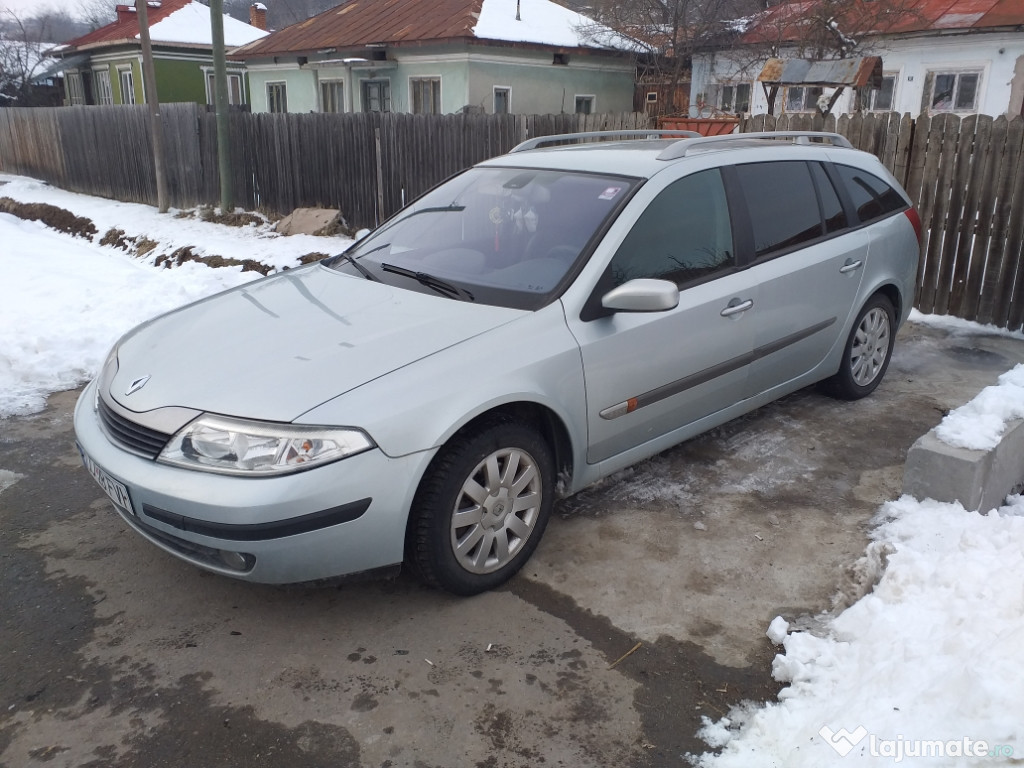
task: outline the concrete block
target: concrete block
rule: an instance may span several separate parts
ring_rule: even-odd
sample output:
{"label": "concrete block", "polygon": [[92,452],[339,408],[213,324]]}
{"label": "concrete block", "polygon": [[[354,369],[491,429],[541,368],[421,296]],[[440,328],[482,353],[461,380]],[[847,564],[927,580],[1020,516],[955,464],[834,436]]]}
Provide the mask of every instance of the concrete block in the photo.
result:
{"label": "concrete block", "polygon": [[939,439],[933,430],[917,440],[908,453],[904,471],[903,492],[920,499],[929,498],[945,502],[960,502],[966,510],[986,512],[1002,505],[1003,501],[1024,479],[1024,421],[1015,421],[1009,425],[998,445],[991,450],[972,450],[950,446]]}
{"label": "concrete block", "polygon": [[339,215],[339,211],[335,209],[305,208],[299,208],[278,222],[275,228],[277,232],[284,235],[303,234],[313,235],[336,221]]}

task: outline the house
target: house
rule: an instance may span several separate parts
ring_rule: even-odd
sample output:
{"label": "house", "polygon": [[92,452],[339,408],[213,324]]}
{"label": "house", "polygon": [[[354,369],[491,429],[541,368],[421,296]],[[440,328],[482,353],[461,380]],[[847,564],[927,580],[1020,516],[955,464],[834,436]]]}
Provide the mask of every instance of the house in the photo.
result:
{"label": "house", "polygon": [[246,63],[254,112],[397,112],[440,115],[464,110],[489,113],[588,113],[632,110],[635,75],[635,42],[549,0],[349,0],[325,12],[238,49],[231,58]]}
{"label": "house", "polygon": [[[1024,115],[1024,3],[1020,0],[926,0],[911,3],[897,12],[891,0],[853,0],[848,16],[835,18],[814,12],[826,0],[803,0],[775,6],[751,20],[726,48],[694,57],[691,93],[692,112],[759,113],[812,112],[834,100],[832,114],[862,111],[896,111],[913,115],[949,112],[960,114]],[[814,62],[802,62],[815,26],[834,36],[833,59],[839,53],[882,57],[881,76],[874,78],[873,87],[847,88],[837,95],[827,81],[807,75]],[[778,78],[780,67],[802,75]],[[778,97],[769,109],[771,86],[777,86]],[[864,14],[872,12],[871,2],[879,9],[872,18]],[[891,12],[885,21],[886,2]],[[838,68],[818,66],[819,71]],[[766,68],[770,56],[776,61]]]}
{"label": "house", "polygon": [[[117,19],[113,22],[50,51],[58,60],[49,71],[64,71],[66,105],[146,103],[141,67],[142,59],[139,23],[134,5],[120,5],[116,6]],[[209,7],[190,0],[149,0],[147,7],[158,97],[161,102],[193,102],[208,104],[214,102],[211,18]],[[265,30],[224,16],[224,44],[230,49],[268,35]],[[229,101],[233,104],[246,103],[244,67],[240,62],[230,62],[228,72]],[[258,17],[259,9],[254,8],[253,15]]]}

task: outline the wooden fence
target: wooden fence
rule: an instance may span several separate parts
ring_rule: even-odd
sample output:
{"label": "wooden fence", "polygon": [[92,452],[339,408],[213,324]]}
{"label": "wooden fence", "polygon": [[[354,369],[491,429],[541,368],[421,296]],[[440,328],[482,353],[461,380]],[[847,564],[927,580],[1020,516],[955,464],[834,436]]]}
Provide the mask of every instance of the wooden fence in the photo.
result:
{"label": "wooden fence", "polygon": [[950,114],[917,117],[889,113],[820,118],[802,115],[774,117],[761,115],[744,121],[739,129],[745,132],[765,130],[829,130],[845,136],[858,148],[876,154],[910,194],[920,213],[924,234],[915,305],[925,313],[946,314],[1014,330],[1024,327],[1024,119],[975,115],[963,118]]}
{"label": "wooden fence", "polygon": [[[405,203],[459,170],[507,151],[525,138],[583,130],[648,128],[650,118],[640,113],[593,115],[463,115],[425,116],[402,114],[254,114],[233,111],[229,120],[235,205],[282,215],[302,206],[338,207],[352,226],[370,226],[397,211]],[[135,202],[156,204],[148,108],[141,105],[22,109],[0,109],[0,170],[41,178],[61,188]],[[220,198],[215,114],[196,104],[168,104],[161,107],[170,203],[177,208],[218,203]]]}
{"label": "wooden fence", "polygon": [[[953,315],[1018,331],[1024,324],[1024,119],[944,115],[914,118],[892,114],[819,117],[806,115],[758,116],[742,121],[739,130],[826,130],[840,132],[859,148],[876,154],[905,187],[921,214],[924,231],[916,304],[923,312]],[[339,208],[353,227],[371,226],[444,178],[470,165],[502,153],[526,138],[574,131],[650,128],[646,114],[516,116],[512,115],[298,114],[252,114],[241,112],[230,115],[232,164],[236,205],[282,215],[301,205]],[[0,170],[37,177],[66,189],[155,205],[155,189],[146,106],[20,109],[0,108]],[[169,104],[162,107],[171,204],[180,207],[219,203],[215,115],[194,104]]]}

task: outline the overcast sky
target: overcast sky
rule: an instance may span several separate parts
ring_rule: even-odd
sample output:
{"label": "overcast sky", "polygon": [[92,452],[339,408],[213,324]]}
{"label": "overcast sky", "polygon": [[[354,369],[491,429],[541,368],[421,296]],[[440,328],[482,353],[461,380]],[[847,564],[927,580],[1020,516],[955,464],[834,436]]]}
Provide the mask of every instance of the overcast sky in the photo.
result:
{"label": "overcast sky", "polygon": [[[79,4],[78,0],[0,0],[0,10],[10,10],[20,16],[32,16],[46,10],[62,10],[77,16]],[[111,8],[114,4],[114,0],[111,0]]]}

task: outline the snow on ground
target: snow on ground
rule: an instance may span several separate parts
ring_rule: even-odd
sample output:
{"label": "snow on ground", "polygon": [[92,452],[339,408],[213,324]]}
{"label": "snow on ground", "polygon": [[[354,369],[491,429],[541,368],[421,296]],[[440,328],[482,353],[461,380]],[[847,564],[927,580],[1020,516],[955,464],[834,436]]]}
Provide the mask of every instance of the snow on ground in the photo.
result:
{"label": "snow on ground", "polygon": [[873,591],[830,621],[826,637],[798,631],[784,635],[784,623],[773,621],[768,634],[784,644],[773,665],[773,677],[790,685],[779,693],[779,702],[737,709],[720,722],[707,721],[701,735],[712,747],[725,747],[720,755],[706,754],[695,760],[703,768],[826,767],[1020,765],[1024,756],[1024,670],[1019,653],[1024,644],[1024,498],[1016,495],[1005,508],[987,515],[965,511],[960,505],[901,498],[882,507],[870,547],[891,549],[884,575]]}
{"label": "snow on ground", "polygon": [[[158,213],[150,206],[122,203],[62,191],[31,179],[0,174],[0,194],[22,202],[49,203],[93,220],[99,233],[92,242],[46,228],[43,224],[0,213],[0,266],[3,276],[0,286],[0,417],[41,411],[50,392],[76,387],[94,376],[114,342],[127,330],[149,318],[205,296],[259,277],[257,272],[242,272],[240,267],[213,268],[192,261],[170,270],[152,266],[156,257],[190,245],[197,254],[257,260],[279,269],[296,265],[300,256],[314,252],[336,253],[348,243],[347,239],[304,236],[280,237],[268,225],[237,228]],[[109,228],[119,228],[131,237],[145,237],[159,244],[142,259],[130,257],[124,250],[97,243]]]}
{"label": "snow on ground", "polygon": [[[884,505],[876,517],[871,545],[858,565],[878,578],[876,588],[837,616],[823,617],[823,631],[791,631],[782,616],[772,620],[765,634],[783,649],[773,662],[773,678],[787,684],[776,703],[740,706],[716,723],[707,718],[699,735],[719,752],[690,757],[700,768],[826,768],[830,766],[987,766],[1024,764],[1024,669],[1018,658],[1024,643],[1024,496],[1011,496],[1003,508],[986,514],[965,511],[961,505],[905,497]],[[938,428],[939,437],[950,444],[982,450],[994,448],[1009,422],[1024,417],[1024,365],[1018,365],[971,401],[948,414]],[[910,319],[957,330],[979,332],[979,325],[917,314]]]}
{"label": "snow on ground", "polygon": [[[772,703],[740,707],[718,722],[707,721],[701,735],[716,751],[690,758],[704,768],[911,766],[1021,765],[1024,761],[1024,667],[1018,659],[1024,643],[1024,498],[1017,496],[1002,509],[986,515],[965,512],[959,505],[903,497],[881,508],[864,563],[881,578],[874,590],[837,616],[823,618],[824,631],[792,631],[781,617],[772,622],[766,634],[784,648],[774,662],[773,677],[789,684]],[[238,259],[255,259],[279,268],[295,265],[303,253],[340,251],[345,240],[275,235],[265,226],[234,228],[158,214],[151,208],[67,193],[28,179],[0,175],[0,193],[23,202],[47,202],[93,220],[101,234],[113,226],[160,243],[143,259],[0,213],[0,267],[0,417],[41,410],[49,392],[76,386],[95,374],[114,340],[137,323],[183,303],[257,277],[236,267],[212,268],[192,262],[170,270],[153,267],[155,255],[194,245],[198,253]],[[1005,374],[956,428],[959,439],[982,441],[1024,409],[1024,366]],[[979,332],[981,326],[914,313],[912,320]]]}

